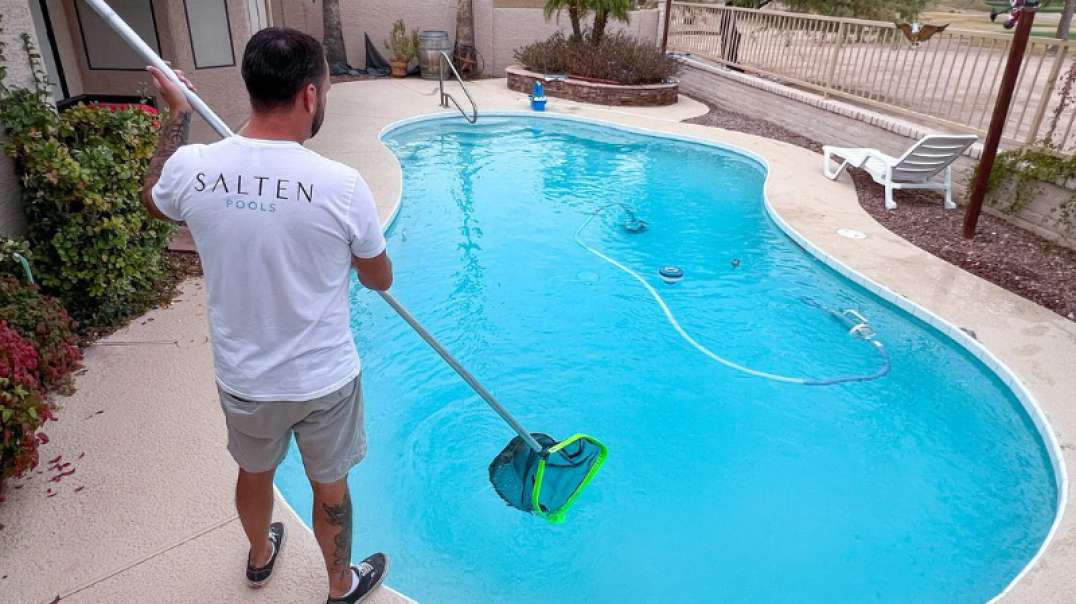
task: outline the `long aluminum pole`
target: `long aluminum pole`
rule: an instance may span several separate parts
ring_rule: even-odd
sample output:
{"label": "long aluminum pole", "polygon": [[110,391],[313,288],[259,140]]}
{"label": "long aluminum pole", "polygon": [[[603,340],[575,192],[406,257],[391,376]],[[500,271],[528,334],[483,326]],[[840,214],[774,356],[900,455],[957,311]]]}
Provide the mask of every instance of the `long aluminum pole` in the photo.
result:
{"label": "long aluminum pole", "polygon": [[1027,0],[1021,10],[1007,60],[980,161],[977,170],[965,215],[963,227],[963,236],[968,239],[974,238],[978,221],[984,201],[987,187],[1010,108],[1014,89],[1019,76],[1032,25],[1039,5],[1039,0]]}
{"label": "long aluminum pole", "polygon": [[[410,312],[387,291],[377,291],[381,296],[445,361],[493,410],[499,414],[534,452],[542,453],[543,448],[534,438],[493,396],[480,382],[455,359],[414,317]],[[113,28],[116,32],[136,50],[148,64],[155,66],[183,88],[185,94],[194,109],[211,124],[221,137],[227,137],[233,134],[228,127],[197,94],[185,87],[175,74],[147,44],[102,0],[86,0]]]}
{"label": "long aluminum pole", "polygon": [[85,0],[88,4],[147,64],[155,67],[183,89],[184,93],[194,110],[206,120],[220,136],[224,138],[232,136],[233,132],[222,119],[218,116],[192,91],[187,88],[179,79],[174,72],[110,6],[102,0]]}
{"label": "long aluminum pole", "polygon": [[486,388],[447,351],[410,313],[407,309],[403,306],[387,291],[377,291],[382,297],[443,359],[476,393],[488,403],[490,407],[500,415],[535,452],[540,452],[544,449],[533,437],[493,396]]}

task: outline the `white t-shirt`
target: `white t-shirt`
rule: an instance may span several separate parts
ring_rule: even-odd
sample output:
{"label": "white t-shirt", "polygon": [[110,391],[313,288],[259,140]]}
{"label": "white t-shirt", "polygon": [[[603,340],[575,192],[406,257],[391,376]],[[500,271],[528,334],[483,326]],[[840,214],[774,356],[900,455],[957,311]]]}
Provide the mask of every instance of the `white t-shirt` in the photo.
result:
{"label": "white t-shirt", "polygon": [[355,169],[322,157],[295,142],[260,140],[234,136],[210,145],[192,144],[179,148],[167,162],[152,194],[157,208],[171,219],[185,222],[193,235],[202,262],[208,293],[208,313],[217,379],[223,390],[240,398],[257,401],[303,401],[326,395],[344,386],[359,374],[360,362],[349,325],[348,289],[352,255],[369,259],[382,253],[386,247],[371,191]]}

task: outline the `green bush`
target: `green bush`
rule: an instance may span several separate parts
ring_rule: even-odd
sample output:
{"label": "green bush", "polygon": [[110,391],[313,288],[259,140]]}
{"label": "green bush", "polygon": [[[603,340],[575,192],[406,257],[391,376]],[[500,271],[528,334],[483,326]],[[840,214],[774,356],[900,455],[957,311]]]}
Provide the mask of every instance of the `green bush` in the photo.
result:
{"label": "green bush", "polygon": [[38,464],[38,445],[47,441],[45,435],[37,432],[41,425],[52,417],[52,410],[40,389],[37,380],[37,356],[31,343],[20,337],[18,333],[4,322],[0,321],[0,489],[5,479],[20,476]]}
{"label": "green bush", "polygon": [[591,44],[589,34],[580,39],[571,39],[559,32],[549,38],[523,47],[515,51],[515,59],[528,70],[545,74],[564,74],[606,81],[623,85],[639,85],[663,83],[679,74],[680,65],[677,61],[667,56],[654,46],[621,32],[603,37],[598,45]]}
{"label": "green bush", "polygon": [[114,326],[151,306],[156,301],[154,285],[162,276],[162,253],[171,232],[171,226],[151,218],[140,203],[143,176],[155,146],[159,124],[155,118],[138,109],[110,110],[83,105],[58,114],[42,90],[2,89],[0,93],[0,117],[9,138],[4,151],[15,160],[23,187],[23,202],[29,228],[29,242],[34,254],[34,272],[43,290],[60,298],[66,308],[86,328],[93,330]]}
{"label": "green bush", "polygon": [[56,299],[41,294],[37,287],[21,283],[13,278],[0,277],[0,321],[4,321],[34,346],[38,360],[38,378],[43,388],[49,391],[56,390],[67,394],[72,391],[71,373],[77,369],[82,357],[75,331],[75,325],[68,314]]}

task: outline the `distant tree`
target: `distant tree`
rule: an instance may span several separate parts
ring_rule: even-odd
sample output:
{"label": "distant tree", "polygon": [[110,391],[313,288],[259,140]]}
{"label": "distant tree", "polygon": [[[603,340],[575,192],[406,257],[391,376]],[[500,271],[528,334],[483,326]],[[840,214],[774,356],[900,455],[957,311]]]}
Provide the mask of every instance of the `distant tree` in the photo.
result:
{"label": "distant tree", "polygon": [[1063,40],[1068,40],[1074,11],[1076,7],[1076,0],[1065,0],[1058,27],[1056,34],[1056,37]]}
{"label": "distant tree", "polygon": [[472,0],[458,0],[457,11],[456,40],[453,55],[454,62],[463,76],[468,77],[474,75],[478,68],[477,59],[477,51],[475,45],[474,17]]}
{"label": "distant tree", "polygon": [[583,38],[582,19],[589,11],[588,4],[588,0],[547,0],[544,9],[546,19],[549,19],[555,13],[559,13],[565,9],[568,13],[572,29],[572,39],[579,40]]}
{"label": "distant tree", "polygon": [[340,5],[339,0],[323,0],[323,42],[325,49],[327,62],[330,67],[339,63],[347,65],[347,59],[340,14]]}
{"label": "distant tree", "polygon": [[817,13],[832,16],[851,17],[886,21],[897,19],[908,21],[915,21],[921,11],[928,4],[930,0],[784,0],[783,4],[793,11]]}
{"label": "distant tree", "polygon": [[594,13],[594,21],[590,39],[594,45],[598,45],[604,37],[606,28],[610,17],[622,22],[627,22],[634,3],[630,0],[584,0],[586,4]]}

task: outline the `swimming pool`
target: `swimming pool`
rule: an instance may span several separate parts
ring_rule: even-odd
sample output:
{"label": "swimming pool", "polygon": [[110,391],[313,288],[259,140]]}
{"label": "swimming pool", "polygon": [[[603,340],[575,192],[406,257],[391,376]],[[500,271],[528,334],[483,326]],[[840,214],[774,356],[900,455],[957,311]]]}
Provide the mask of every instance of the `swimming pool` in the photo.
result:
{"label": "swimming pool", "polygon": [[[767,216],[761,194],[766,169],[745,155],[705,145],[554,118],[485,116],[477,127],[447,118],[406,123],[384,135],[405,171],[402,207],[388,237],[398,273],[394,293],[532,429],[562,436],[585,430],[609,444],[611,458],[564,525],[554,526],[510,509],[495,496],[486,479],[486,466],[512,434],[381,300],[355,285],[352,297],[353,324],[363,358],[370,456],[352,475],[356,557],[380,548],[394,557],[391,585],[423,602],[541,602],[572,597],[592,601],[982,601],[998,593],[1029,562],[1048,532],[1057,510],[1057,485],[1046,447],[1019,400],[983,363],[939,332],[843,278],[796,246]],[[640,276],[662,299],[690,337],[721,358],[762,373],[818,379],[878,374],[881,359],[870,343],[851,334],[832,312],[852,308],[866,317],[892,363],[880,379],[814,387],[761,378],[715,361],[678,334],[648,289],[627,272],[591,252],[587,245]],[[294,449],[278,474],[279,487],[301,516],[310,517],[310,494]],[[665,285],[657,271],[670,264],[684,270],[681,283]],[[624,228],[630,212],[647,223],[642,233]]]}

